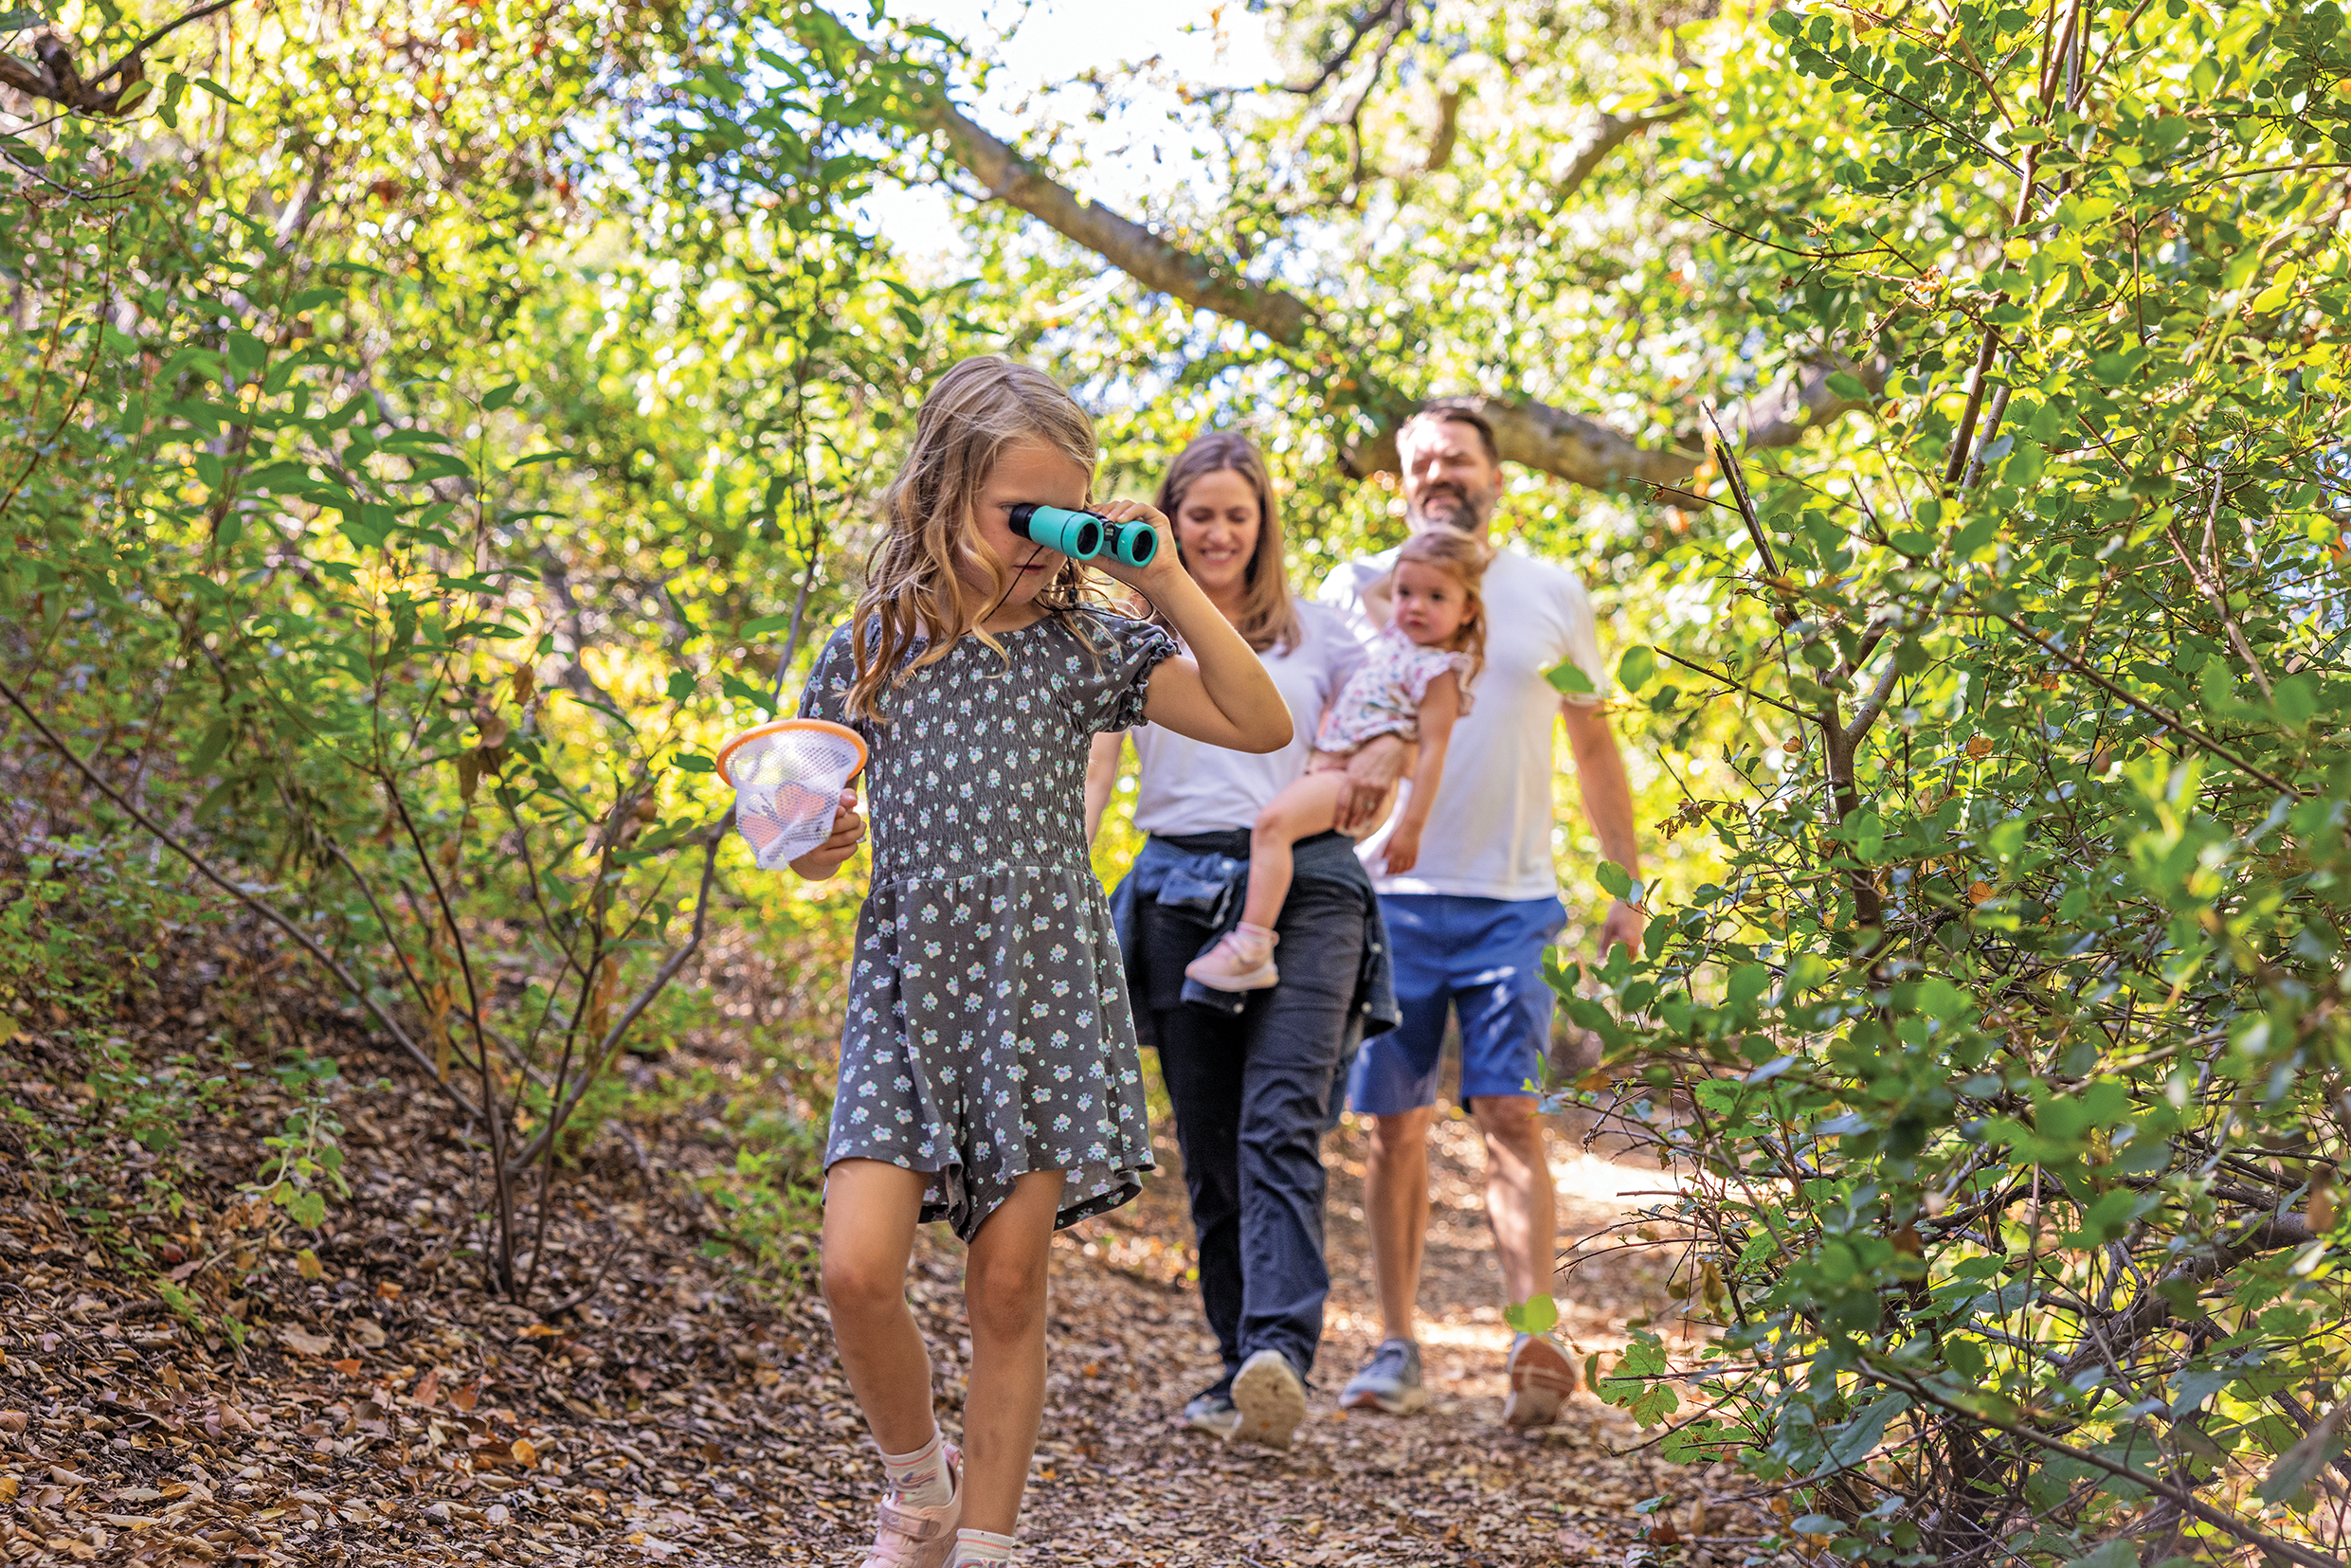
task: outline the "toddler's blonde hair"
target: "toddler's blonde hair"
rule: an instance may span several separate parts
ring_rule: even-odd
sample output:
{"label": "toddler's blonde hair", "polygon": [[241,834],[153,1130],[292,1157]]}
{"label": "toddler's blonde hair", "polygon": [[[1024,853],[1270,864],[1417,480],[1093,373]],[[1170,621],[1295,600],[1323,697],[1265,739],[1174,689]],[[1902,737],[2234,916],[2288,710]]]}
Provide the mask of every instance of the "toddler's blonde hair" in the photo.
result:
{"label": "toddler's blonde hair", "polygon": [[[1460,683],[1465,693],[1483,667],[1487,629],[1481,588],[1483,575],[1495,551],[1470,535],[1449,528],[1427,528],[1409,536],[1398,552],[1396,569],[1408,563],[1429,566],[1453,578],[1465,593],[1466,613],[1461,626],[1452,640],[1452,651],[1468,654],[1471,665]],[[1388,584],[1393,593],[1393,571]]]}

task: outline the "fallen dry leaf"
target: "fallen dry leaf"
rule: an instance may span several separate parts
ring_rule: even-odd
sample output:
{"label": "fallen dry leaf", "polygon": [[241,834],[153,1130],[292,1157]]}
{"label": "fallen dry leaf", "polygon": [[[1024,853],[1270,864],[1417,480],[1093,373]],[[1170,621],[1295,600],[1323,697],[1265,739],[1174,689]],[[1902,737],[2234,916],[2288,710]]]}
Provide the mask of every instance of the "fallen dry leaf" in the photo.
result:
{"label": "fallen dry leaf", "polygon": [[331,1354],[335,1347],[333,1340],[289,1325],[279,1326],[278,1337],[281,1344],[297,1353],[316,1357],[325,1357]]}

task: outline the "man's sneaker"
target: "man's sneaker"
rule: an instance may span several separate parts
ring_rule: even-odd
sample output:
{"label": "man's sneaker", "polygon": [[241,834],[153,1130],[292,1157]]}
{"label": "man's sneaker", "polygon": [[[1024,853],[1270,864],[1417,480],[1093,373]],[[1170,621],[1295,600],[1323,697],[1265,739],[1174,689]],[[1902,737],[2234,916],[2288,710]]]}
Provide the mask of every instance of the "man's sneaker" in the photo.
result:
{"label": "man's sneaker", "polygon": [[1230,1395],[1239,1415],[1228,1440],[1253,1442],[1278,1449],[1290,1448],[1294,1431],[1306,1415],[1306,1394],[1302,1379],[1282,1352],[1267,1348],[1251,1355],[1235,1377]]}
{"label": "man's sneaker", "polygon": [[1573,1363],[1563,1349],[1549,1336],[1522,1334],[1515,1338],[1507,1364],[1509,1386],[1504,1414],[1506,1425],[1521,1429],[1547,1426],[1556,1420],[1563,1405],[1579,1386]]}
{"label": "man's sneaker", "polygon": [[885,1495],[879,1505],[879,1525],[875,1541],[864,1559],[863,1568],[947,1568],[954,1549],[963,1506],[959,1453],[951,1444],[943,1449],[954,1490],[947,1505],[916,1508],[898,1502],[895,1493]]}
{"label": "man's sneaker", "polygon": [[1402,1340],[1388,1340],[1380,1344],[1363,1367],[1346,1385],[1339,1403],[1347,1409],[1376,1409],[1391,1415],[1407,1415],[1425,1408],[1428,1398],[1423,1385],[1420,1350],[1417,1343]]}
{"label": "man's sneaker", "polygon": [[1227,1377],[1194,1397],[1183,1408],[1182,1420],[1185,1426],[1221,1439],[1229,1439],[1241,1420],[1240,1413],[1231,1397],[1233,1378]]}
{"label": "man's sneaker", "polygon": [[1278,971],[1271,956],[1278,936],[1270,930],[1256,934],[1257,928],[1243,927],[1224,934],[1209,951],[1187,964],[1185,972],[1187,978],[1213,990],[1239,992],[1271,988],[1278,983]]}

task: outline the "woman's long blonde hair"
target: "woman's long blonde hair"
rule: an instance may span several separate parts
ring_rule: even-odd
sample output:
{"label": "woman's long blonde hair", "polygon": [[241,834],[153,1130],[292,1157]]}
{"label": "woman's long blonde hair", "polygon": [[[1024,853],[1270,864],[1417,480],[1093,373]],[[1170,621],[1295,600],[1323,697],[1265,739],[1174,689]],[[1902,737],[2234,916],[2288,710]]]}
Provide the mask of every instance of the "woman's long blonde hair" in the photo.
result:
{"label": "woman's long blonde hair", "polygon": [[[1301,635],[1298,616],[1285,571],[1285,548],[1277,500],[1264,460],[1249,439],[1235,432],[1212,432],[1195,438],[1169,464],[1153,504],[1174,529],[1185,495],[1195,482],[1216,472],[1234,472],[1249,484],[1257,496],[1260,524],[1255,548],[1244,568],[1244,586],[1236,629],[1256,652],[1294,648]],[[1163,616],[1154,613],[1152,622],[1174,634]]]}
{"label": "woman's long blonde hair", "polygon": [[1483,668],[1487,632],[1486,614],[1481,590],[1482,577],[1495,551],[1468,534],[1444,527],[1432,527],[1411,534],[1398,551],[1396,569],[1408,563],[1429,566],[1453,578],[1465,593],[1466,615],[1451,650],[1468,655],[1471,666],[1460,681],[1464,694]]}
{"label": "woman's long blonde hair", "polygon": [[[985,354],[953,365],[931,387],[918,413],[912,449],[883,496],[882,532],[872,550],[851,623],[856,673],[847,705],[850,712],[880,721],[883,693],[925,665],[945,658],[966,634],[998,644],[977,624],[1005,594],[1014,571],[972,530],[977,499],[1006,448],[1025,439],[1044,442],[1093,475],[1097,454],[1094,423],[1064,387],[1041,372],[1001,356]],[[1089,597],[1083,569],[1076,560],[1065,559],[1035,602],[1048,613],[1066,613]],[[988,569],[990,586],[984,596],[957,569],[959,556],[975,558]],[[929,645],[909,661],[909,654],[925,639]]]}

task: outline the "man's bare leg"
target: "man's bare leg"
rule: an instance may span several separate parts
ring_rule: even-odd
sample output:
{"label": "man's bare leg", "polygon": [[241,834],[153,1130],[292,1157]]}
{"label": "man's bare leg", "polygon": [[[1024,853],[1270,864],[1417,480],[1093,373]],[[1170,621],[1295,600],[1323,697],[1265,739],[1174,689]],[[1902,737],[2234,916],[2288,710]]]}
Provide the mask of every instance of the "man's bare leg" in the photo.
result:
{"label": "man's bare leg", "polygon": [[1365,1181],[1365,1207],[1371,1240],[1384,1339],[1414,1341],[1417,1299],[1430,1212],[1427,1143],[1434,1107],[1374,1117]]}
{"label": "man's bare leg", "polygon": [[1524,1096],[1481,1096],[1473,1103],[1473,1116],[1484,1139],[1486,1159],[1485,1201],[1510,1303],[1515,1304],[1550,1291],[1556,1265],[1555,1193],[1536,1100]]}
{"label": "man's bare leg", "polygon": [[1417,1294],[1430,1214],[1427,1141],[1435,1108],[1423,1107],[1399,1113],[1374,1115],[1365,1181],[1365,1217],[1370,1234],[1384,1340],[1341,1392],[1342,1407],[1407,1415],[1425,1407],[1427,1398],[1415,1335]]}
{"label": "man's bare leg", "polygon": [[[1551,1291],[1556,1263],[1555,1195],[1536,1101],[1529,1096],[1479,1096],[1471,1109],[1484,1138],[1486,1156],[1486,1205],[1510,1303],[1522,1303]],[[1509,1386],[1504,1414],[1506,1423],[1519,1429],[1551,1424],[1576,1385],[1575,1367],[1546,1332],[1514,1339],[1507,1368]]]}

